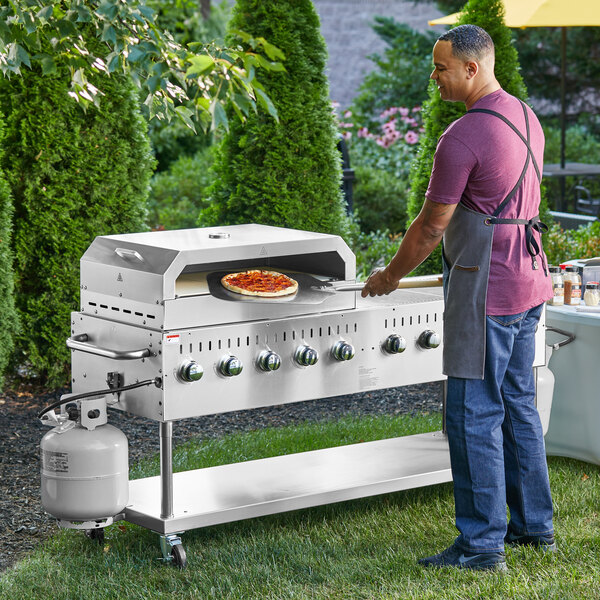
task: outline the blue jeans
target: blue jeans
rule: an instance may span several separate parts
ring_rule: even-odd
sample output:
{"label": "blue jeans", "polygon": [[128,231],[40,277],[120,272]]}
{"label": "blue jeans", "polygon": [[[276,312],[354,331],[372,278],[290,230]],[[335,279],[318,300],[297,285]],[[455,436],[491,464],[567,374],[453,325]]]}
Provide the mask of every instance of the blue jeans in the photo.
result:
{"label": "blue jeans", "polygon": [[487,316],[486,321],[486,354],[484,380],[448,377],[446,420],[454,485],[456,526],[460,533],[456,541],[465,550],[475,552],[496,552],[504,550],[504,537],[507,531],[507,504],[510,511],[510,528],[518,534],[549,534],[553,532],[551,498],[542,428],[535,404],[535,381],[532,367],[535,349],[534,335],[542,310],[541,305],[519,314],[506,316]]}

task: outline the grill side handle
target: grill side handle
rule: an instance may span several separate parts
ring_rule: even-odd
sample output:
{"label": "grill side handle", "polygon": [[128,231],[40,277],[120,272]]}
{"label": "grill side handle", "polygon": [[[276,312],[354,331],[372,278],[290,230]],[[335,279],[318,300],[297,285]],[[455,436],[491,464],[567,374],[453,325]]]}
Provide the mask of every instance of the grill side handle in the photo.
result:
{"label": "grill side handle", "polygon": [[130,360],[141,359],[152,355],[151,349],[146,348],[135,350],[128,350],[126,351],[114,350],[97,346],[90,342],[88,334],[84,333],[67,338],[66,343],[67,347],[73,350],[76,350],[111,359],[120,360]]}

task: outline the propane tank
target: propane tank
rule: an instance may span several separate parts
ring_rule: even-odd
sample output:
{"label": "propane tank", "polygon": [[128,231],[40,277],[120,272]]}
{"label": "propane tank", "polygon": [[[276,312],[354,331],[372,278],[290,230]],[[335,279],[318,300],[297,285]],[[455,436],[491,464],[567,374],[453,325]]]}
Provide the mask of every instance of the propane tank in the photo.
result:
{"label": "propane tank", "polygon": [[77,421],[64,419],[41,439],[41,488],[42,504],[45,510],[56,518],[68,521],[82,521],[99,520],[116,515],[124,509],[128,501],[128,442],[124,433],[106,422],[106,401],[102,398],[78,402]]}
{"label": "propane tank", "polygon": [[554,375],[547,365],[552,352],[552,347],[546,345],[546,351],[545,356],[546,360],[546,364],[536,368],[536,405],[540,418],[544,436],[547,432],[549,427],[555,380]]}

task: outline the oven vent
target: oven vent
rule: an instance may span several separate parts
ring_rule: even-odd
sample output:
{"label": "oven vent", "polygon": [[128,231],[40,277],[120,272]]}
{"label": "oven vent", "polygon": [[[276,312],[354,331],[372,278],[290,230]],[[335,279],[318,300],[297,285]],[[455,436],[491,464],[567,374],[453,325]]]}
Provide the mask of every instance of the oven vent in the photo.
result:
{"label": "oven vent", "polygon": [[[88,301],[88,305],[94,308],[98,307],[103,310],[110,310],[116,312],[123,312],[124,314],[131,315],[132,313],[131,309],[122,308],[115,306],[111,306],[104,304],[98,304],[92,301]],[[134,315],[143,318],[156,319],[156,315],[152,314],[145,314],[141,312],[135,311]],[[98,312],[96,309],[96,313]]]}

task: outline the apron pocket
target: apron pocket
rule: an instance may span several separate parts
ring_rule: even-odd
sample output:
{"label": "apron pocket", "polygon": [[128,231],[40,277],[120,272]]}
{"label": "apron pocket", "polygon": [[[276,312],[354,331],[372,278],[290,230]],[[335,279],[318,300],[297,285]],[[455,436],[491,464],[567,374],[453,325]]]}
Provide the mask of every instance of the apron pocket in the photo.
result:
{"label": "apron pocket", "polygon": [[456,264],[455,266],[454,264],[454,269],[464,271],[471,272],[475,272],[480,270],[480,268],[478,265],[472,266],[464,266]]}

